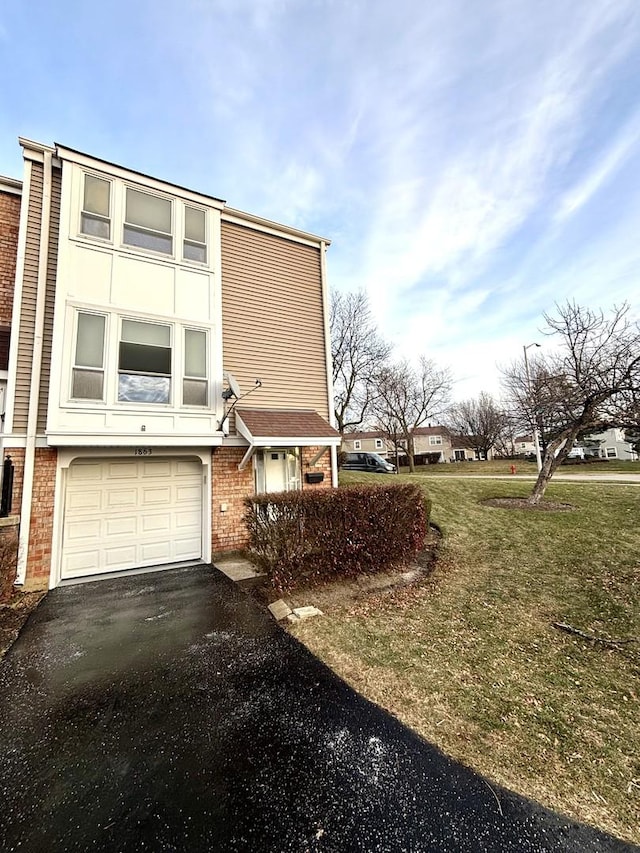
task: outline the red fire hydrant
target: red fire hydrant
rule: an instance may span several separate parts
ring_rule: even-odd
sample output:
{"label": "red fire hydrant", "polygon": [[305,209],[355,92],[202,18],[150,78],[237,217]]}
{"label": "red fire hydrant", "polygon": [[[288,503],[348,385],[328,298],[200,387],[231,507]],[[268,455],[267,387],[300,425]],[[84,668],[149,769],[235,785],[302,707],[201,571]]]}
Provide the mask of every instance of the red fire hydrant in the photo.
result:
{"label": "red fire hydrant", "polygon": [[516,468],[515,464],[511,464],[510,469],[511,475],[515,475],[516,473]]}

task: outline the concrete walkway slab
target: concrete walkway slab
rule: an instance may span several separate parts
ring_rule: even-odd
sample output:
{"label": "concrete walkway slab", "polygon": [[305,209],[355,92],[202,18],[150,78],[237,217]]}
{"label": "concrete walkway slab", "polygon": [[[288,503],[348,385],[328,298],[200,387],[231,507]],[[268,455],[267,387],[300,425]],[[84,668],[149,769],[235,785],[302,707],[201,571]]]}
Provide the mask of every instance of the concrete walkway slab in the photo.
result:
{"label": "concrete walkway slab", "polygon": [[219,572],[208,566],[54,589],[30,619],[0,668],[0,837],[3,851],[199,851],[298,853],[305,851],[383,853],[434,851],[516,853],[622,851],[636,849],[602,833],[559,816],[494,785],[451,760],[349,688]]}

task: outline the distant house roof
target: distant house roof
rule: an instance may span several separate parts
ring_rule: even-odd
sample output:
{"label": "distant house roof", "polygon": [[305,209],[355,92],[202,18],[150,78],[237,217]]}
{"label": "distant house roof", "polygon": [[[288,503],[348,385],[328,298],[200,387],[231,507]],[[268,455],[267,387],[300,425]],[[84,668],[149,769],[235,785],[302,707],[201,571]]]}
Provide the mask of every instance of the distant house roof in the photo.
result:
{"label": "distant house roof", "polygon": [[533,443],[533,437],[530,435],[526,435],[522,436],[519,436],[515,437],[514,442],[517,443]]}
{"label": "distant house roof", "polygon": [[347,433],[344,434],[343,439],[347,441],[352,440],[356,440],[380,438],[383,439],[386,437],[384,432],[381,430],[373,431],[362,431]]}
{"label": "distant house roof", "polygon": [[418,427],[413,430],[413,435],[416,436],[445,435],[449,435],[450,433],[446,426],[438,425],[436,426]]}

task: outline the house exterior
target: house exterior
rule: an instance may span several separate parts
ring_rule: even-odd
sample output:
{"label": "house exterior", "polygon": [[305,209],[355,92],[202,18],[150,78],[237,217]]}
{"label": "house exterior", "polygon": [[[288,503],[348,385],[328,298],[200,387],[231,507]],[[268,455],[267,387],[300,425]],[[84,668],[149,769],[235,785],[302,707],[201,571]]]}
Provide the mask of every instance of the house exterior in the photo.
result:
{"label": "house exterior", "polygon": [[343,434],[341,449],[345,452],[363,451],[364,452],[374,452],[386,459],[394,454],[392,443],[385,435],[383,431],[357,431]]}
{"label": "house exterior", "polygon": [[323,488],[337,484],[336,450],[341,438],[332,425],[332,393],[325,256],[328,240],[227,207],[224,201],[134,171],[60,145],[50,146],[23,139],[24,179],[0,184],[2,291],[0,325],[11,325],[2,455],[11,459],[13,486],[5,527],[12,524],[19,534],[17,582],[28,588],[46,587],[121,571],[209,561],[217,554],[244,547],[243,499],[250,494],[298,488]]}
{"label": "house exterior", "polygon": [[535,456],[536,452],[535,443],[534,439],[532,435],[522,435],[515,437],[513,442],[515,455],[524,457]]}
{"label": "house exterior", "polygon": [[611,428],[601,432],[590,434],[585,440],[586,449],[589,456],[597,456],[603,459],[617,459],[625,461],[637,461],[638,455],[629,441],[625,440],[625,430],[620,428]]}
{"label": "house exterior", "polygon": [[452,457],[452,450],[451,437],[447,428],[440,425],[434,426],[418,427],[413,431],[414,449],[414,457],[416,464],[425,464],[429,462],[449,462]]}

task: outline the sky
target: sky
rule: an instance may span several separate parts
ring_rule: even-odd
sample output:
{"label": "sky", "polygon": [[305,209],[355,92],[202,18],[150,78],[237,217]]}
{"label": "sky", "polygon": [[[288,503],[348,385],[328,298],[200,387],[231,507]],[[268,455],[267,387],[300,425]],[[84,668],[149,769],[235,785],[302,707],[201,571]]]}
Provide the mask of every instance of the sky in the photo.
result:
{"label": "sky", "polygon": [[17,136],[64,145],[222,199],[232,206],[332,239],[327,259],[329,285],[337,291],[365,290],[381,333],[395,345],[396,356],[416,360],[421,354],[451,368],[457,400],[499,391],[499,368],[522,356],[522,346],[539,340],[545,347],[543,312],[568,299],[604,310],[627,300],[638,317],[640,260],[640,4],[635,0],[203,0],[110,0],[104,4],[69,0],[0,0],[0,174],[21,178],[22,166]]}

